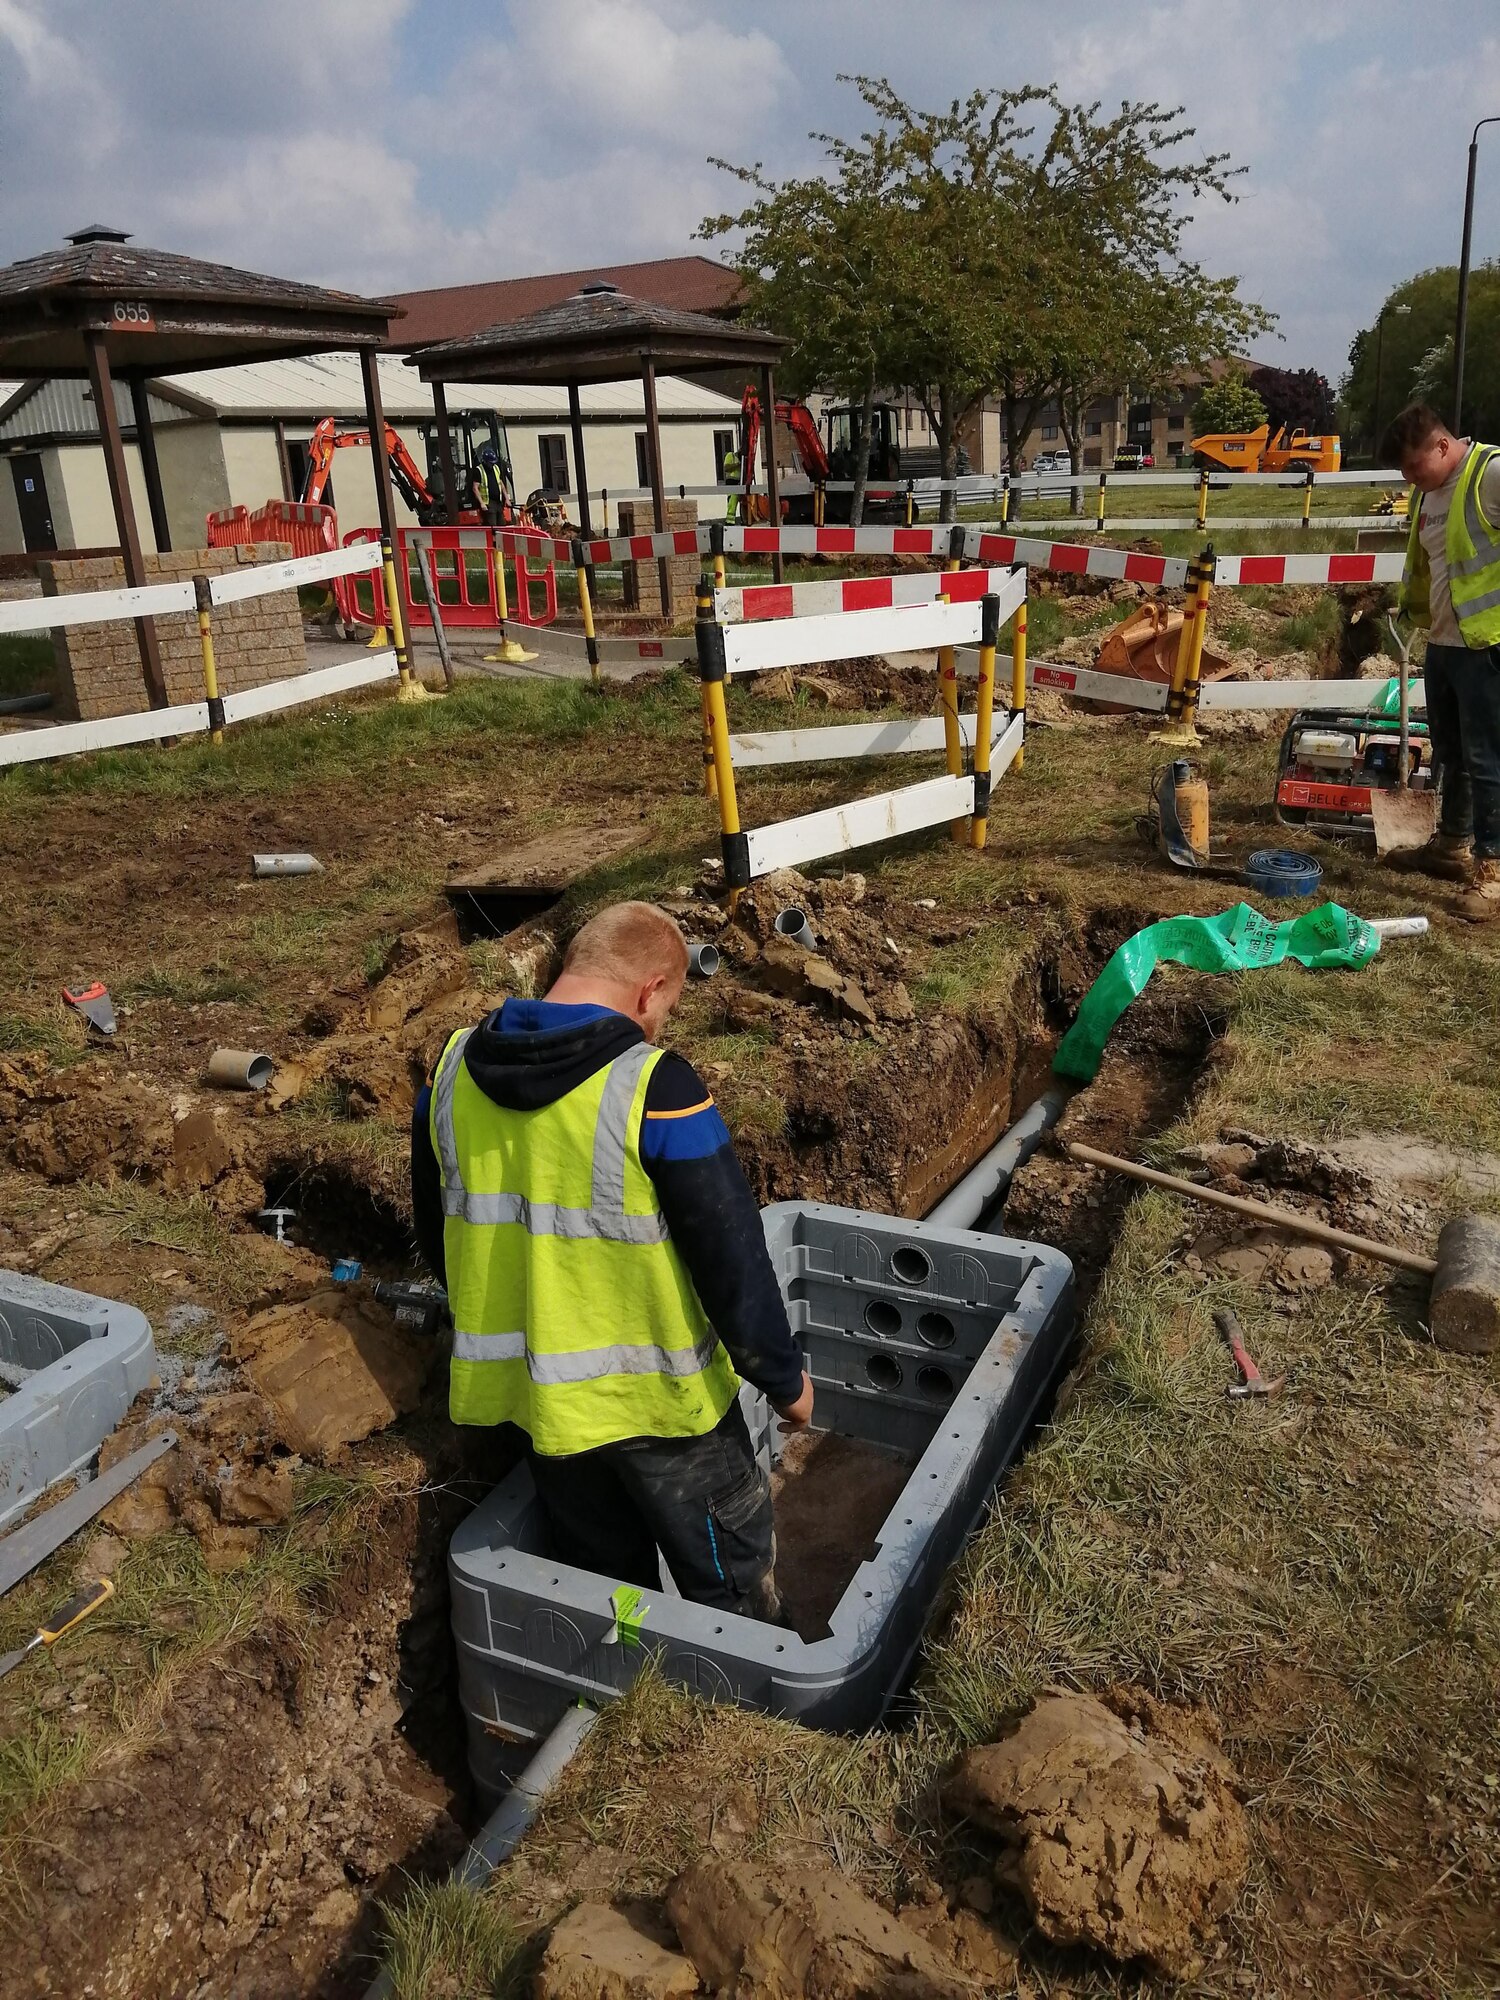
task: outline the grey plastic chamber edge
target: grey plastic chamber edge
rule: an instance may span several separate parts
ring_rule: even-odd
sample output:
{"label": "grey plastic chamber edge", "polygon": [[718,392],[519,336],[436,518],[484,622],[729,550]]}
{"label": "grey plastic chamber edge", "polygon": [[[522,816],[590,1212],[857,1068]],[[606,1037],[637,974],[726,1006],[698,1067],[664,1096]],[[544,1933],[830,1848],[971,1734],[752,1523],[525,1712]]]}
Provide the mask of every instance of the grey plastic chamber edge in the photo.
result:
{"label": "grey plastic chamber edge", "polygon": [[0,1357],[8,1383],[20,1383],[0,1404],[0,1527],[9,1522],[49,1487],[83,1468],[155,1375],[155,1350],[149,1323],[137,1309],[16,1272],[0,1271]]}
{"label": "grey plastic chamber edge", "polygon": [[[486,1794],[502,1790],[515,1757],[506,1747],[544,1737],[570,1702],[604,1700],[627,1688],[646,1656],[654,1656],[667,1676],[711,1700],[733,1701],[839,1731],[873,1725],[905,1679],[945,1570],[958,1553],[1066,1358],[1073,1317],[1072,1266],[1064,1255],[1045,1246],[813,1203],[782,1203],[762,1214],[769,1248],[816,1390],[816,1426],[911,1453],[917,1461],[897,1502],[831,1616],[828,1637],[814,1639],[688,1602],[666,1591],[649,1594],[635,1645],[616,1631],[612,1580],[547,1558],[540,1512],[528,1470],[520,1466],[462,1523],[451,1543],[449,1567],[461,1694],[475,1779]],[[769,1430],[762,1398],[751,1431]]]}

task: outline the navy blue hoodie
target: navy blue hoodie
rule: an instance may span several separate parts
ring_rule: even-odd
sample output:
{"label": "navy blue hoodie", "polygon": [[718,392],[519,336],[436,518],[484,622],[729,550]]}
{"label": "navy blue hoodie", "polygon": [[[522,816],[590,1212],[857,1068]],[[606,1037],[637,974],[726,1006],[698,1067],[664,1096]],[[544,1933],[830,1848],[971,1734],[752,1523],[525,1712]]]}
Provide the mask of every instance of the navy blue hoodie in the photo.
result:
{"label": "navy blue hoodie", "polygon": [[[649,1078],[640,1139],[641,1160],[654,1184],[667,1228],[706,1313],[738,1372],[780,1406],[789,1405],[801,1394],[803,1364],[766,1249],[759,1213],[711,1094],[685,1059],[667,1052]],[[552,1104],[644,1037],[629,1018],[600,1006],[511,999],[479,1025],[466,1044],[464,1059],[471,1078],[497,1105],[528,1111]],[[429,1090],[423,1089],[414,1111],[412,1134],[413,1210],[418,1245],[434,1274],[445,1283],[440,1173],[429,1130]]]}

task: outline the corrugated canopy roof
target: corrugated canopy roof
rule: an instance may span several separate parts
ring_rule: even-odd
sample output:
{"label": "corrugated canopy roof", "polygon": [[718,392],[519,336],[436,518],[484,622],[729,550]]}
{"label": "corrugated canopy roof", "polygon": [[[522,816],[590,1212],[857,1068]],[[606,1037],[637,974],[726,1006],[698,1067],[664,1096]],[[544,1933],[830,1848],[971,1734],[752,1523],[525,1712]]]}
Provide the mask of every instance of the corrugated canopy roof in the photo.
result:
{"label": "corrugated canopy roof", "polygon": [[641,262],[435,288],[394,295],[405,315],[392,334],[391,345],[406,352],[438,342],[465,338],[492,325],[509,323],[571,297],[589,282],[611,282],[628,295],[675,310],[705,313],[730,319],[738,314],[741,282],[737,272],[700,254]]}
{"label": "corrugated canopy roof", "polygon": [[789,343],[774,334],[664,307],[610,289],[586,290],[514,322],[495,325],[459,341],[441,342],[412,357],[424,381],[458,382],[484,380],[559,384],[619,381],[638,373],[648,358],[664,371],[680,374],[777,363]]}
{"label": "corrugated canopy roof", "polygon": [[0,268],[0,368],[17,376],[81,375],[86,371],[85,331],[103,329],[112,367],[121,374],[167,374],[260,356],[381,345],[400,310],[391,301],[370,299],[103,238],[86,231],[82,241]]}

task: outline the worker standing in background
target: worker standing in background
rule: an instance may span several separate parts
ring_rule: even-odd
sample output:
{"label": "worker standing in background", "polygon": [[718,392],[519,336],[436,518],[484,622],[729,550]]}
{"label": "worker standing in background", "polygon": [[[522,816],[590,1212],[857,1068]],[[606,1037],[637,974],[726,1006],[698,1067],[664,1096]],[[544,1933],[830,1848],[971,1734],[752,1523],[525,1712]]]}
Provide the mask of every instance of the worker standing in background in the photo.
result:
{"label": "worker standing in background", "polygon": [[761,1389],[789,1426],[806,1426],[814,1398],[767,1252],[758,1210],[712,1098],[686,1060],[652,1046],[682,992],[689,958],[679,926],[656,906],[632,901],[604,910],[574,936],[559,977],[542,1001],[514,999],[448,1043],[413,1118],[413,1213],[422,1254],[446,1286],[454,1331],[449,1413],[455,1423],[520,1427],[557,1559],[650,1589],[660,1589],[659,1547],[683,1596],[722,1610],[778,1619],[771,1495],[738,1402],[739,1372]]}
{"label": "worker standing in background", "polygon": [[[741,463],[738,449],[732,445],[724,453],[720,478],[721,484],[733,487],[739,487],[741,476]],[[732,492],[728,498],[725,515],[726,524],[738,521],[739,495]]]}
{"label": "worker standing in background", "polygon": [[1474,922],[1500,918],[1500,448],[1457,438],[1429,405],[1413,404],[1398,415],[1386,433],[1385,448],[1414,490],[1398,612],[1429,634],[1424,668],[1426,713],[1434,758],[1443,771],[1439,831],[1423,848],[1393,853],[1389,864],[1469,884],[1458,911]]}
{"label": "worker standing in background", "polygon": [[496,527],[509,525],[509,502],[505,474],[496,446],[492,442],[482,446],[472,469],[474,504],[488,526]]}

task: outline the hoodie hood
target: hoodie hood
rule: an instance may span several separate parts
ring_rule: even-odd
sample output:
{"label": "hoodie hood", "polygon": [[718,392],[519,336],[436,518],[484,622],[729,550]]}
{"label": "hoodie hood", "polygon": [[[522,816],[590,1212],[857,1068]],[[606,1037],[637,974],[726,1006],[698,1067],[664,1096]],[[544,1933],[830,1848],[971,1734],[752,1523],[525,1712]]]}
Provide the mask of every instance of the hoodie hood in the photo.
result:
{"label": "hoodie hood", "polygon": [[487,1017],[471,1035],[465,1049],[465,1065],[473,1081],[496,1103],[510,1110],[532,1111],[551,1105],[644,1038],[637,1023],[603,1006],[512,999]]}

